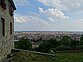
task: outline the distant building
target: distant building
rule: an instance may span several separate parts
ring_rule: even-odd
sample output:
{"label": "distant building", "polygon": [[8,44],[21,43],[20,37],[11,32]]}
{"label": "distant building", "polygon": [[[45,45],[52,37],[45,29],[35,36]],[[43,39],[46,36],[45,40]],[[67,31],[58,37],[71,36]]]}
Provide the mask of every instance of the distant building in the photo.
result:
{"label": "distant building", "polygon": [[80,40],[82,34],[83,36],[83,32],[69,32],[71,31],[68,32],[64,31],[66,32],[62,31],[57,32],[59,31],[51,32],[53,31],[48,32],[50,31],[46,32],[42,32],[44,31],[38,32],[39,31],[35,32],[30,32],[26,31],[28,32],[16,32],[14,33],[14,37],[15,41],[18,40],[23,37],[27,38],[33,41],[34,42],[35,41],[42,40],[40,39],[44,40],[57,39],[55,40],[60,41],[61,40],[63,36],[68,36],[73,40],[81,41]]}
{"label": "distant building", "polygon": [[0,61],[8,55],[11,51],[12,48],[13,50],[14,46],[14,39],[13,41],[14,37],[14,10],[16,10],[16,8],[14,4],[13,0],[0,0]]}

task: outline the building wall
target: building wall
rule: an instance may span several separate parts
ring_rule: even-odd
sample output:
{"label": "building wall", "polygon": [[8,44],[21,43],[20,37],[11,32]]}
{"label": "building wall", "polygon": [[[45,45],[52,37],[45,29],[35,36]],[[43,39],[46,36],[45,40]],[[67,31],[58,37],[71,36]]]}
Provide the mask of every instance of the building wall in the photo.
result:
{"label": "building wall", "polygon": [[[6,10],[4,10],[3,7],[2,9],[0,4],[0,59],[1,60],[7,56],[7,55],[12,51],[10,50],[14,48],[14,44],[13,35],[14,32],[11,34],[10,33],[10,23],[11,21],[12,25],[14,25],[14,18],[10,16],[9,11],[9,6],[10,2],[9,4],[8,0],[5,0],[6,6]],[[5,19],[5,36],[2,35],[2,29],[1,18]],[[12,31],[14,31],[14,29],[13,27],[15,26],[13,26],[11,27],[13,28]]]}

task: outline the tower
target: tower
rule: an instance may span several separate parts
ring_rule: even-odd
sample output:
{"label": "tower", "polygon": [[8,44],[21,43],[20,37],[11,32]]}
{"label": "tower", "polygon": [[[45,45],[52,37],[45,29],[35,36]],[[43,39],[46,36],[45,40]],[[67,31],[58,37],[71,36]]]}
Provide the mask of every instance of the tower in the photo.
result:
{"label": "tower", "polygon": [[13,0],[0,0],[0,60],[1,60],[7,56],[11,51],[12,48],[13,50],[14,46],[14,39],[13,41],[14,37],[14,10],[16,10],[16,8],[14,4]]}

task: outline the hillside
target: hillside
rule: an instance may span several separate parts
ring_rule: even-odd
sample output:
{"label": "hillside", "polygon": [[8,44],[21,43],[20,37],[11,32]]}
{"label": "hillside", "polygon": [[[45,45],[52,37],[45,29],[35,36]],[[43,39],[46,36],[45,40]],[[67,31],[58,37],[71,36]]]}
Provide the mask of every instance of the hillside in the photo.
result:
{"label": "hillside", "polygon": [[11,62],[83,62],[83,52],[77,52],[71,53],[72,52],[67,53],[69,52],[63,53],[65,52],[61,53],[61,52],[55,54],[55,56],[42,54],[35,52],[37,53],[28,51],[20,50],[22,51],[14,52],[12,58],[8,61]]}
{"label": "hillside", "polygon": [[13,57],[8,61],[13,62],[55,62],[53,58],[53,56],[49,55],[42,54],[33,52],[25,51],[18,51],[20,52],[15,52],[13,53]]}

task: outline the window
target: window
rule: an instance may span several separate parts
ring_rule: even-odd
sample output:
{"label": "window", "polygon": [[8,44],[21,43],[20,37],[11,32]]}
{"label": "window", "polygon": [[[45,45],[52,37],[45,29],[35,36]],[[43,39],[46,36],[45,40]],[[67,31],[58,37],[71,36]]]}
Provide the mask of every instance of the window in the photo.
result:
{"label": "window", "polygon": [[6,7],[5,0],[1,0],[1,7],[6,10]]}
{"label": "window", "polygon": [[12,34],[12,23],[10,21],[10,34]]}
{"label": "window", "polygon": [[2,35],[5,36],[5,21],[2,17],[1,19],[2,23]]}

